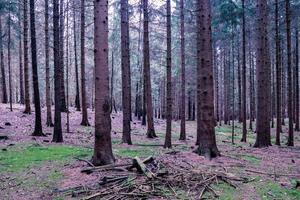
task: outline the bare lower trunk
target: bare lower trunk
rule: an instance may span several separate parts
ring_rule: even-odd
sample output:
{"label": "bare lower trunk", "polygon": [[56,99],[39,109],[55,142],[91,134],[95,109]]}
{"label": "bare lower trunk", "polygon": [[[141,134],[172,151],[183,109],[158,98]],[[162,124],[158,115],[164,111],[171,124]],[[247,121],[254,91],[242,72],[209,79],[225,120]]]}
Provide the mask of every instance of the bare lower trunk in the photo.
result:
{"label": "bare lower trunk", "polygon": [[[7,47],[8,53],[7,52],[8,64],[9,86],[9,99],[10,107],[10,111],[13,111],[12,106],[12,95],[13,97],[12,90],[12,78],[11,61],[11,12],[9,11],[8,24],[8,43]],[[10,11],[11,7],[11,2],[9,5],[9,9]],[[0,37],[2,37],[1,35]]]}
{"label": "bare lower trunk", "polygon": [[25,89],[24,87],[25,93],[25,108],[24,113],[29,114],[31,113],[30,99],[29,82],[29,67],[28,48],[28,2],[29,1],[25,0],[23,2],[23,20],[24,18],[23,25],[23,31],[24,29],[23,35],[23,39],[24,57],[24,83]]}
{"label": "bare lower trunk", "polygon": [[80,100],[79,83],[78,65],[77,47],[77,37],[76,20],[76,10],[75,12],[76,1],[74,0],[73,3],[73,25],[74,49],[74,53],[75,75],[76,93],[75,102],[75,106],[77,111],[80,111]]}
{"label": "bare lower trunk", "polygon": [[213,72],[212,53],[212,44],[211,21],[210,0],[206,0],[204,1],[198,0],[198,23],[197,44],[198,48],[197,59],[197,133],[199,133],[200,138],[199,142],[199,146],[197,150],[197,154],[203,155],[209,159],[220,155],[216,145],[215,131],[214,128],[215,124],[214,113],[214,102]]}
{"label": "bare lower trunk", "polygon": [[[20,104],[24,104],[25,103],[24,96],[24,76],[23,71],[24,73],[23,65],[23,61],[22,54],[23,56],[22,47],[22,35],[20,31],[19,36],[19,81],[20,99]],[[21,5],[21,0],[18,0],[18,25],[20,30],[22,30],[21,19],[22,8]]]}
{"label": "bare lower trunk", "polygon": [[86,87],[85,68],[85,0],[81,0],[81,64],[80,62],[81,68],[81,85],[82,103],[82,120],[81,125],[84,126],[90,126],[89,122],[88,121],[87,102],[86,101]]}
{"label": "bare lower trunk", "polygon": [[40,100],[39,87],[38,75],[37,56],[36,36],[35,27],[35,0],[30,0],[30,21],[31,43],[32,71],[32,75],[34,95],[35,116],[35,127],[34,131],[32,135],[35,136],[44,136],[43,132],[42,131],[41,112]]}
{"label": "bare lower trunk", "polygon": [[59,45],[60,45],[59,49],[60,63],[61,69],[62,67],[61,74],[62,74],[61,77],[61,98],[62,103],[61,104],[61,112],[67,112],[66,105],[65,89],[64,72],[64,0],[60,0],[60,12],[60,17],[59,15],[60,22],[59,27],[60,25],[59,34],[60,40]]}
{"label": "bare lower trunk", "polygon": [[299,35],[298,26],[296,26],[295,35],[295,69],[295,73],[294,73],[296,78],[295,83],[295,114],[295,129],[296,131],[300,131],[299,118],[299,74],[298,76],[299,72]]}
{"label": "bare lower trunk", "polygon": [[1,15],[0,17],[0,65],[1,69],[2,85],[2,103],[5,103],[5,105],[8,101],[7,93],[6,80],[5,75],[4,58],[3,48],[2,31],[2,24]]}
{"label": "bare lower trunk", "polygon": [[130,89],[131,91],[130,84],[130,63],[129,42],[129,25],[128,0],[121,0],[121,53],[122,75],[122,97],[123,119],[123,129],[122,142],[130,145],[132,144],[131,137],[131,127],[130,123],[131,115],[131,111],[130,107],[131,103]]}
{"label": "bare lower trunk", "polygon": [[61,71],[59,51],[59,4],[58,0],[53,0],[53,31],[54,51],[54,83],[55,101],[55,105],[54,126],[54,130],[52,142],[63,142],[62,128],[61,121],[61,74],[62,76]]}
{"label": "bare lower trunk", "polygon": [[46,77],[46,98],[47,116],[46,125],[49,126],[53,126],[52,120],[51,107],[51,99],[50,90],[51,92],[50,83],[50,75],[49,56],[49,16],[49,0],[45,0],[45,59]]}
{"label": "bare lower trunk", "polygon": [[149,47],[149,30],[148,25],[149,21],[148,16],[148,0],[143,0],[144,20],[144,71],[144,91],[146,107],[147,123],[147,137],[150,138],[156,137],[155,130],[154,131],[153,112],[152,98],[151,85],[150,68]]}
{"label": "bare lower trunk", "polygon": [[181,36],[181,95],[180,118],[181,122],[180,131],[180,140],[186,140],[186,135],[185,120],[186,122],[185,113],[185,103],[186,105],[185,98],[185,37],[184,14],[184,1],[182,0],[180,0],[180,10]]}
{"label": "bare lower trunk", "polygon": [[114,157],[112,152],[111,133],[110,102],[109,87],[108,50],[108,1],[104,0],[94,0],[94,17],[95,21],[94,38],[94,48],[95,70],[95,138],[94,153],[92,159],[93,165],[104,165],[114,163]]}
{"label": "bare lower trunk", "polygon": [[172,71],[171,64],[172,66],[171,47],[171,9],[170,0],[167,0],[167,59],[166,61],[167,65],[166,69],[167,79],[167,99],[166,97],[167,103],[166,123],[166,135],[165,139],[164,148],[171,148],[172,146],[171,140],[172,118]]}
{"label": "bare lower trunk", "polygon": [[242,112],[243,130],[241,142],[246,142],[247,137],[247,133],[246,114],[246,108],[247,110],[246,103],[246,64],[246,40],[245,19],[245,0],[242,0],[243,14],[243,18],[242,37],[242,46],[243,50],[242,61],[243,70],[242,77]]}
{"label": "bare lower trunk", "polygon": [[290,20],[290,4],[289,0],[286,0],[286,27],[287,47],[287,64],[288,70],[287,74],[288,86],[287,90],[288,92],[288,120],[289,118],[288,127],[288,140],[287,145],[290,146],[294,146],[294,137],[293,118],[293,97],[292,70],[292,66],[291,47],[291,39]]}
{"label": "bare lower trunk", "polygon": [[268,38],[267,29],[268,25],[267,12],[267,0],[257,0],[257,54],[257,59],[256,61],[257,71],[256,75],[257,79],[257,115],[256,119],[257,119],[256,127],[257,137],[255,142],[254,147],[265,147],[271,145],[270,124],[270,118],[271,88],[271,70],[269,53],[268,44]]}

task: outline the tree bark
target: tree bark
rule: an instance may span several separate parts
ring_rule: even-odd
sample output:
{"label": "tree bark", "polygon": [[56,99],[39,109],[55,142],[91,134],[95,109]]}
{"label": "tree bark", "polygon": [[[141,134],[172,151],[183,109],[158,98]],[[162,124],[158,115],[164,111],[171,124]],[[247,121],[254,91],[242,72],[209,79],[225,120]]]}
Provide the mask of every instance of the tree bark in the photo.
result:
{"label": "tree bark", "polygon": [[109,87],[109,78],[108,55],[108,1],[104,0],[94,0],[94,20],[95,25],[94,34],[94,48],[95,70],[95,137],[94,154],[92,158],[92,163],[95,165],[104,165],[114,163],[114,157],[112,152],[111,133],[110,102]]}
{"label": "tree bark", "polygon": [[257,109],[256,116],[257,114],[256,120],[257,118],[256,129],[257,134],[256,141],[253,147],[266,147],[271,145],[270,124],[270,118],[271,88],[271,70],[269,54],[268,43],[268,36],[267,29],[268,25],[267,10],[267,0],[257,0],[257,45],[257,57],[256,61],[257,71],[256,75],[257,79]]}
{"label": "tree bark", "polygon": [[22,36],[21,32],[22,28],[21,21],[21,12],[22,14],[21,0],[18,0],[18,25],[20,30],[19,37],[19,80],[20,100],[20,104],[24,104],[25,103],[24,96],[24,76],[23,71],[24,71],[23,67],[23,63],[22,54],[23,56],[22,47]]}
{"label": "tree bark", "polygon": [[275,32],[276,56],[276,63],[275,61],[276,69],[276,94],[277,92],[276,99],[276,140],[275,144],[278,145],[280,145],[280,133],[282,129],[281,124],[282,119],[281,102],[281,88],[282,76],[281,71],[282,71],[281,67],[281,63],[280,58],[281,60],[280,51],[280,43],[279,24],[279,19],[278,4],[278,0],[275,0]]}
{"label": "tree bark", "polygon": [[242,28],[242,46],[243,50],[242,59],[243,70],[242,77],[242,113],[243,129],[241,142],[246,142],[247,138],[247,133],[246,114],[246,108],[247,110],[246,103],[247,99],[246,98],[246,40],[245,17],[245,0],[242,0],[243,15],[242,18],[243,23]]}
{"label": "tree bark", "polygon": [[198,14],[197,21],[198,26],[197,41],[197,131],[200,137],[199,144],[197,151],[198,155],[203,155],[209,159],[220,155],[216,145],[215,131],[214,128],[215,124],[214,113],[214,97],[213,74],[212,53],[212,49],[211,14],[210,0],[198,0]]}
{"label": "tree bark", "polygon": [[77,47],[77,36],[76,19],[76,8],[75,10],[76,5],[76,1],[74,0],[73,3],[73,25],[74,49],[74,53],[75,75],[76,89],[75,106],[77,111],[79,111],[81,110],[80,105],[80,99],[79,82],[78,64]]}
{"label": "tree bark", "polygon": [[290,20],[290,4],[289,0],[286,0],[286,27],[287,47],[287,56],[288,78],[287,77],[288,83],[288,89],[287,87],[288,95],[288,117],[289,121],[288,126],[288,140],[287,145],[290,146],[294,146],[294,137],[293,118],[293,88],[292,79],[293,81],[292,74],[292,66],[291,47],[291,39]]}
{"label": "tree bark", "polygon": [[153,113],[152,96],[151,87],[150,66],[149,44],[149,29],[148,6],[148,0],[143,0],[143,4],[144,24],[144,52],[144,91],[146,108],[147,122],[147,136],[148,138],[152,138],[156,137],[155,130],[154,131]]}
{"label": "tree bark", "polygon": [[61,112],[67,112],[66,105],[65,87],[64,72],[64,0],[60,0],[60,12],[59,18],[60,22],[59,27],[60,25],[59,32],[60,41],[59,43],[60,47],[59,48],[60,64],[62,69],[61,72],[62,76],[61,74],[61,102],[62,100],[61,107]]}
{"label": "tree bark", "polygon": [[295,103],[295,131],[300,131],[299,118],[299,34],[298,27],[296,24],[295,37],[295,80]]}
{"label": "tree bark", "polygon": [[185,113],[186,112],[185,105],[186,104],[185,97],[185,54],[185,25],[184,4],[184,0],[180,0],[180,21],[181,27],[180,25],[181,43],[181,102],[180,117],[181,121],[180,130],[180,136],[179,140],[186,140],[186,131],[185,120],[186,122]]}
{"label": "tree bark", "polygon": [[11,1],[9,4],[9,8],[8,25],[8,43],[7,48],[8,54],[7,52],[8,62],[9,84],[9,99],[10,107],[10,111],[13,111],[12,106],[12,80],[11,63],[11,10],[10,12],[11,8]]}
{"label": "tree bark", "polygon": [[0,56],[1,62],[0,62],[2,81],[2,103],[6,104],[7,102],[8,104],[7,90],[6,83],[5,72],[4,59],[3,46],[3,42],[2,37],[3,39],[2,32],[2,20],[0,15]]}
{"label": "tree bark", "polygon": [[164,148],[172,148],[171,138],[172,124],[172,66],[171,43],[171,5],[170,0],[167,0],[166,4],[167,10],[167,16],[166,14],[167,20],[166,18],[167,24],[167,59],[166,61],[167,65],[166,69],[167,79],[167,99],[166,97],[167,103],[166,122],[166,135],[165,139]]}
{"label": "tree bark", "polygon": [[122,81],[122,98],[123,120],[123,127],[122,142],[130,145],[132,144],[131,137],[131,126],[130,122],[131,114],[131,110],[130,108],[131,102],[130,89],[131,91],[130,84],[131,80],[130,79],[130,63],[129,42],[129,21],[128,4],[128,0],[121,0],[121,49]]}
{"label": "tree bark", "polygon": [[81,82],[82,106],[82,120],[81,125],[84,126],[90,126],[89,122],[88,121],[87,102],[86,101],[86,87],[85,68],[85,0],[81,0],[81,41],[81,60],[80,64],[81,68]]}
{"label": "tree bark", "polygon": [[32,135],[35,136],[44,136],[42,129],[41,114],[40,98],[39,89],[38,73],[37,58],[36,34],[35,25],[35,0],[30,0],[30,21],[31,41],[31,46],[32,74],[34,96],[35,116],[35,127],[34,131]]}
{"label": "tree bark", "polygon": [[23,2],[23,25],[24,32],[23,33],[23,39],[24,57],[24,83],[25,89],[24,87],[25,93],[25,108],[24,113],[27,114],[31,114],[30,98],[29,79],[29,66],[28,47],[28,2],[29,1],[25,0]]}
{"label": "tree bark", "polygon": [[50,90],[51,92],[50,83],[50,75],[49,56],[49,16],[49,0],[45,0],[45,60],[46,78],[46,100],[47,116],[46,125],[52,127],[53,125],[52,121],[51,106],[51,99]]}
{"label": "tree bark", "polygon": [[58,142],[63,142],[62,128],[61,121],[61,102],[62,104],[61,97],[61,85],[62,77],[61,79],[62,74],[61,72],[62,68],[60,64],[59,45],[60,40],[59,35],[59,0],[53,0],[53,31],[54,51],[54,83],[55,101],[55,105],[54,126],[54,130],[53,137],[52,141],[55,142],[60,143]]}

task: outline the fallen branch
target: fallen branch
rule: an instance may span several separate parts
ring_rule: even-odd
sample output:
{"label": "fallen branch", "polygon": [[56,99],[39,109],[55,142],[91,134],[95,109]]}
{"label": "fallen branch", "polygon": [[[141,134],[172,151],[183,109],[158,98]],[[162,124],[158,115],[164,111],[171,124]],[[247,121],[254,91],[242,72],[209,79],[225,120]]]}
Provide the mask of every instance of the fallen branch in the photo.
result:
{"label": "fallen branch", "polygon": [[245,171],[254,173],[267,175],[272,176],[287,176],[296,177],[300,177],[300,174],[281,174],[275,173],[277,174],[273,173],[270,173],[258,171],[253,170],[249,169],[245,169]]}

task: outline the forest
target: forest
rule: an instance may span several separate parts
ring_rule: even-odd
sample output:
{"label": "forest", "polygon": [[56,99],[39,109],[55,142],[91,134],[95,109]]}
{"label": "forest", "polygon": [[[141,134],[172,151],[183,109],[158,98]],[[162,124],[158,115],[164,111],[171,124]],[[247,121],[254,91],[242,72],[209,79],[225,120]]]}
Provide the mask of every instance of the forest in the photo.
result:
{"label": "forest", "polygon": [[300,123],[299,68],[300,0],[0,0],[0,200],[24,200],[101,199],[105,200],[150,199],[169,199],[274,200],[300,200]]}

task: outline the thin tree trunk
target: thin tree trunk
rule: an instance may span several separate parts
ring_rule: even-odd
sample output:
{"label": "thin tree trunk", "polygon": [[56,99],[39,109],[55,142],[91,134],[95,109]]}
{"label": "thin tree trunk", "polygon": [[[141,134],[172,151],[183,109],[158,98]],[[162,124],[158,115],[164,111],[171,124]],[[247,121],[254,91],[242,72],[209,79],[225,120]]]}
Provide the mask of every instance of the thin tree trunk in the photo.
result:
{"label": "thin tree trunk", "polygon": [[257,54],[256,52],[257,57],[256,61],[257,71],[256,75],[257,79],[257,115],[256,120],[257,118],[256,129],[257,134],[256,141],[253,147],[265,147],[271,145],[270,124],[270,114],[271,92],[271,70],[269,54],[268,43],[268,37],[267,26],[268,28],[267,0],[257,0],[257,45]]}
{"label": "thin tree trunk", "polygon": [[38,75],[37,56],[36,36],[35,23],[35,0],[30,0],[30,23],[31,39],[31,43],[32,71],[33,88],[34,92],[34,96],[35,116],[35,127],[34,131],[32,135],[35,136],[44,136],[42,129],[41,114],[40,98],[39,89]]}
{"label": "thin tree trunk", "polygon": [[74,53],[75,71],[76,93],[75,102],[75,106],[77,111],[80,111],[80,99],[79,82],[78,65],[77,47],[77,36],[76,19],[76,1],[74,0],[73,3],[73,25],[74,49]]}
{"label": "thin tree trunk", "polygon": [[11,6],[11,1],[9,4],[9,8],[8,25],[8,43],[7,48],[8,52],[7,57],[8,55],[8,65],[9,81],[9,97],[10,107],[10,111],[13,111],[12,106],[12,83],[11,60],[11,10],[10,12]]}
{"label": "thin tree trunk", "polygon": [[6,83],[5,72],[4,59],[3,46],[3,42],[2,37],[3,39],[2,30],[2,24],[1,15],[0,17],[0,57],[1,61],[0,62],[2,81],[2,103],[6,104],[7,102],[8,104],[7,90]]}
{"label": "thin tree trunk", "polygon": [[90,126],[89,122],[88,121],[87,102],[86,101],[86,87],[85,68],[85,0],[81,0],[81,41],[81,64],[80,62],[81,68],[81,85],[82,103],[82,120],[81,125],[84,126]]}
{"label": "thin tree trunk", "polygon": [[122,142],[130,145],[132,144],[131,137],[131,125],[130,123],[131,113],[130,104],[131,106],[130,85],[130,63],[129,42],[129,25],[128,0],[121,0],[121,54],[122,76],[122,99],[123,121],[123,127]]}
{"label": "thin tree trunk", "polygon": [[171,5],[170,0],[167,0],[166,5],[167,3],[167,16],[166,14],[167,20],[167,59],[166,61],[167,65],[166,69],[167,79],[167,99],[166,97],[167,103],[166,122],[166,135],[165,139],[164,148],[172,148],[171,138],[172,124],[172,64],[171,45]]}
{"label": "thin tree trunk", "polygon": [[95,165],[104,165],[114,163],[114,157],[112,152],[111,133],[111,127],[110,108],[109,101],[110,103],[109,86],[109,78],[108,55],[108,1],[104,0],[94,0],[94,17],[95,21],[94,38],[94,48],[95,70],[95,137],[94,154],[92,158],[92,163]]}
{"label": "thin tree trunk", "polygon": [[289,120],[288,133],[288,140],[287,145],[290,146],[294,146],[294,137],[293,118],[293,95],[292,72],[292,68],[291,45],[291,39],[290,20],[290,4],[289,0],[286,0],[286,27],[287,47],[287,58],[288,76],[287,74],[288,86],[287,90],[288,92],[288,116]]}
{"label": "thin tree trunk", "polygon": [[242,112],[243,130],[241,142],[246,142],[247,138],[247,134],[246,113],[246,108],[247,110],[246,103],[247,99],[246,98],[246,63],[246,40],[245,17],[245,0],[242,0],[243,13],[242,22],[243,20],[242,31],[242,47],[243,51],[242,60],[243,69],[242,78]]}
{"label": "thin tree trunk", "polygon": [[51,99],[50,90],[51,92],[50,83],[50,75],[49,56],[49,24],[49,0],[45,0],[45,59],[46,77],[46,100],[47,116],[46,125],[52,127],[53,125],[52,121],[51,106]]}
{"label": "thin tree trunk", "polygon": [[185,120],[186,122],[185,113],[186,112],[185,105],[186,104],[185,97],[185,24],[184,19],[185,21],[184,8],[184,0],[180,0],[180,21],[181,27],[180,25],[181,41],[181,96],[180,117],[181,121],[180,132],[180,140],[186,140],[186,133]]}
{"label": "thin tree trunk", "polygon": [[210,0],[198,0],[198,23],[197,44],[198,48],[197,59],[197,121],[197,131],[200,137],[199,144],[197,151],[198,154],[203,155],[209,159],[220,155],[216,145],[215,131],[214,128],[215,124],[214,113],[214,98],[213,75],[212,48],[211,40],[212,42],[211,23],[211,10]]}
{"label": "thin tree trunk", "polygon": [[149,44],[149,30],[148,7],[148,0],[143,0],[143,4],[144,22],[144,38],[143,36],[144,42],[144,91],[146,107],[147,121],[147,137],[150,138],[156,137],[155,130],[154,131],[153,113],[152,96],[151,87],[150,66]]}
{"label": "thin tree trunk", "polygon": [[23,35],[23,39],[24,57],[24,73],[25,99],[25,108],[24,113],[29,114],[31,114],[30,98],[29,79],[29,66],[28,47],[28,2],[29,1],[25,0],[23,2],[23,20],[24,18],[23,24],[23,28],[24,30]]}
{"label": "thin tree trunk", "polygon": [[295,85],[295,104],[295,131],[300,131],[299,118],[299,34],[298,27],[296,24],[295,37],[295,72],[295,78],[296,76]]}
{"label": "thin tree trunk", "polygon": [[66,29],[66,48],[66,98],[67,116],[67,124],[66,122],[67,128],[67,133],[71,132],[70,131],[70,127],[69,106],[69,15],[68,17],[69,11],[69,0],[67,0],[66,16],[67,20]]}
{"label": "thin tree trunk", "polygon": [[18,25],[20,30],[19,37],[19,81],[20,99],[20,104],[24,104],[24,76],[23,71],[24,71],[23,67],[23,63],[22,54],[23,56],[22,47],[22,36],[21,32],[22,28],[21,21],[21,12],[22,14],[21,0],[18,0]]}
{"label": "thin tree trunk", "polygon": [[281,102],[281,86],[282,78],[281,71],[282,71],[281,67],[281,63],[280,58],[281,58],[280,53],[280,46],[279,21],[278,4],[278,0],[276,0],[275,3],[275,32],[276,56],[276,64],[275,62],[276,68],[276,94],[277,92],[276,99],[276,140],[275,144],[278,145],[280,145],[280,133],[282,129],[281,124],[282,119]]}
{"label": "thin tree trunk", "polygon": [[61,79],[62,74],[61,72],[62,68],[60,64],[59,47],[59,41],[60,43],[59,34],[59,0],[53,0],[53,31],[54,51],[54,83],[55,101],[55,105],[54,126],[54,130],[52,142],[63,142],[62,128],[61,121],[61,85],[62,77]]}

